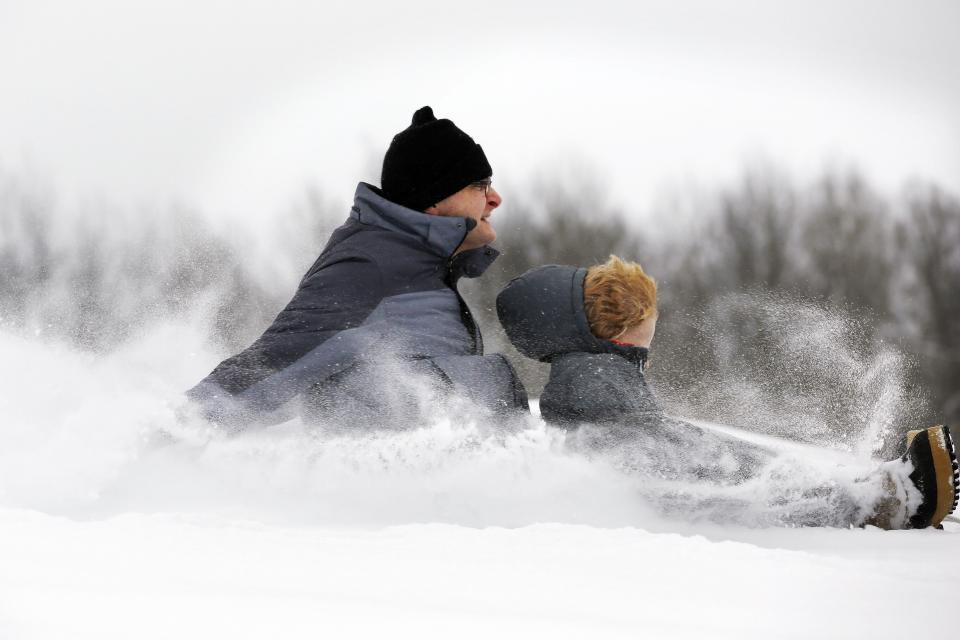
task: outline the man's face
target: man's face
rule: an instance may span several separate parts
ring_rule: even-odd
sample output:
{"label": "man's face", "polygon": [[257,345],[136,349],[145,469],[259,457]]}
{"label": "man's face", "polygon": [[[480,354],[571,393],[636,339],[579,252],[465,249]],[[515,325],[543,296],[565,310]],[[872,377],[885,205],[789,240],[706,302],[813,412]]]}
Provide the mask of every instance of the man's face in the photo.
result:
{"label": "man's face", "polygon": [[493,210],[501,204],[502,199],[495,189],[487,183],[475,183],[465,187],[459,191],[425,210],[425,213],[432,215],[471,218],[477,222],[476,226],[468,234],[455,253],[477,248],[490,243],[496,239],[496,232],[489,219]]}

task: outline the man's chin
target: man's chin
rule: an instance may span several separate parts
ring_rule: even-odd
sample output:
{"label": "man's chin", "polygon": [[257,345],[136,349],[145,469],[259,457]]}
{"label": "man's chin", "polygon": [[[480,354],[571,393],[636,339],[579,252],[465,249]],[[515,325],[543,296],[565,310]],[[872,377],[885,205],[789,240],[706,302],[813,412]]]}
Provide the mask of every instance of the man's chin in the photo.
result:
{"label": "man's chin", "polygon": [[490,233],[488,233],[473,235],[465,239],[458,251],[463,251],[481,248],[482,247],[491,243],[496,239],[497,235],[491,228]]}

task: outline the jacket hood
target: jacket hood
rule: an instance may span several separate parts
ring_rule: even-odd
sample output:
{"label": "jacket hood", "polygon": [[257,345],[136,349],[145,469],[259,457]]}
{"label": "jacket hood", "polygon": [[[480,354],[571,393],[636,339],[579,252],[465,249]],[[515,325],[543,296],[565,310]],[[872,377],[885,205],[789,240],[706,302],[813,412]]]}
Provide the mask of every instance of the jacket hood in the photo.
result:
{"label": "jacket hood", "polygon": [[535,268],[514,279],[498,294],[496,302],[498,317],[512,344],[525,356],[542,361],[549,361],[558,355],[574,352],[599,353],[614,353],[634,360],[641,356],[645,358],[647,350],[641,347],[623,346],[595,337],[590,330],[584,307],[584,283],[588,269],[570,266],[548,265]]}

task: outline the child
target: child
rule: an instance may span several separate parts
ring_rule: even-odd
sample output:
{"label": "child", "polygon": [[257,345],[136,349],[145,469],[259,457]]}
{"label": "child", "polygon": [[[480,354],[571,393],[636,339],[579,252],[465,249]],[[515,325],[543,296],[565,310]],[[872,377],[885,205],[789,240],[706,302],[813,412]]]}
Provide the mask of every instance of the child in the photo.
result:
{"label": "child", "polygon": [[[646,383],[644,371],[657,322],[656,284],[638,265],[612,256],[606,263],[589,269],[554,265],[535,268],[510,282],[497,297],[497,312],[511,342],[523,355],[552,364],[549,380],[540,398],[541,415],[549,423],[573,432],[576,445],[617,453],[624,466],[665,480],[735,486],[756,478],[776,463],[777,451],[716,433],[666,416]],[[913,433],[906,456],[841,489],[832,481],[785,492],[791,497],[772,501],[792,503],[781,520],[791,524],[841,526],[871,524],[885,528],[919,528],[938,525],[955,508],[957,497],[957,466],[947,428],[940,426]],[[797,505],[812,495],[818,508],[802,509]]]}

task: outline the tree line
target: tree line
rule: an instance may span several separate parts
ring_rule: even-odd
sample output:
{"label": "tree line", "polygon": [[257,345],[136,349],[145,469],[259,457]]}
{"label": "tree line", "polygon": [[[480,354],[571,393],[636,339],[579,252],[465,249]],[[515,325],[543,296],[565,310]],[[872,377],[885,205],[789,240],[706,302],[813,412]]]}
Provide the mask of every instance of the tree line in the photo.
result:
{"label": "tree line", "polygon": [[[877,432],[876,451],[892,447],[882,434],[935,421],[960,421],[960,200],[932,184],[910,183],[897,198],[884,198],[856,171],[832,171],[802,186],[770,169],[746,170],[740,181],[714,193],[680,194],[642,214],[610,203],[602,186],[588,180],[548,180],[509,191],[503,211],[494,214],[502,256],[485,276],[461,286],[483,329],[489,349],[510,353],[533,396],[543,384],[547,369],[512,352],[498,326],[493,301],[503,284],[532,266],[549,263],[592,265],[613,253],[641,262],[660,284],[661,316],[649,371],[667,407],[686,415],[744,425],[814,441]],[[8,330],[25,331],[99,351],[111,350],[159,321],[181,317],[200,324],[224,353],[244,347],[273,319],[348,208],[310,189],[296,208],[278,217],[278,231],[267,247],[285,267],[266,274],[250,256],[251,237],[217,228],[197,212],[184,207],[125,213],[103,203],[68,216],[51,190],[8,173],[0,173],[0,324]]]}

